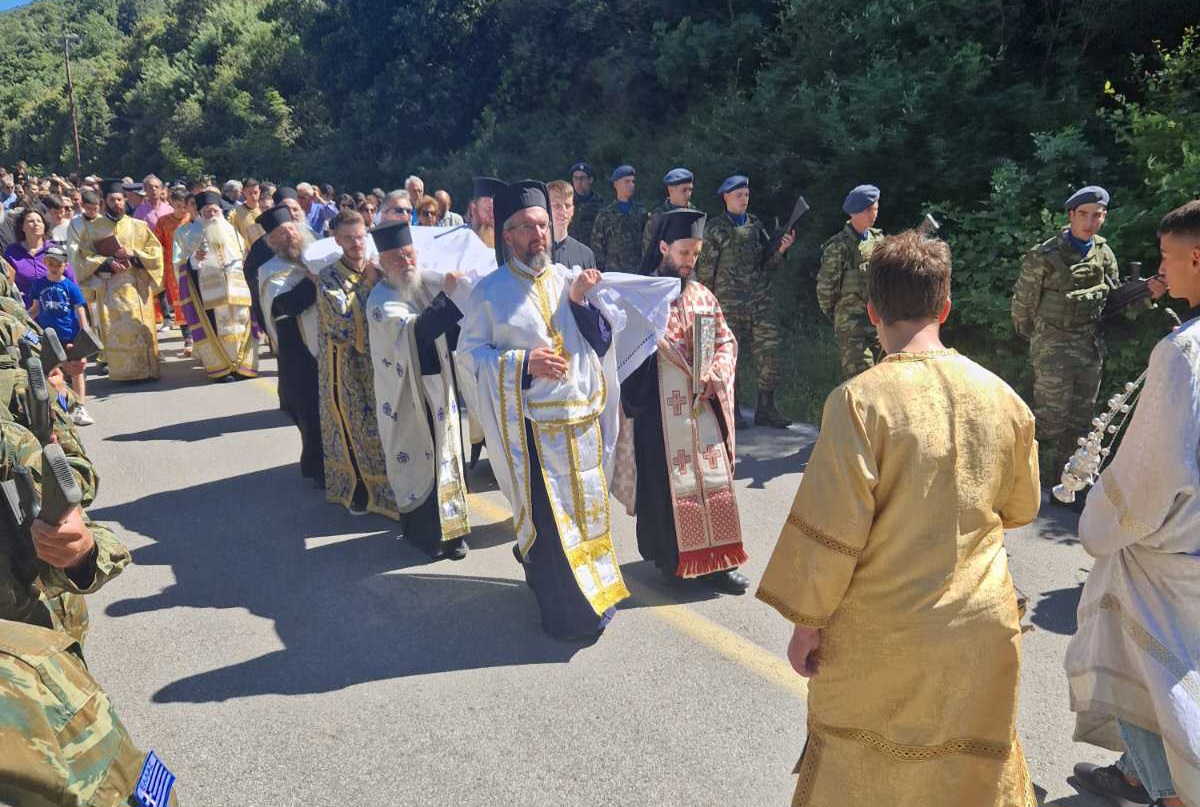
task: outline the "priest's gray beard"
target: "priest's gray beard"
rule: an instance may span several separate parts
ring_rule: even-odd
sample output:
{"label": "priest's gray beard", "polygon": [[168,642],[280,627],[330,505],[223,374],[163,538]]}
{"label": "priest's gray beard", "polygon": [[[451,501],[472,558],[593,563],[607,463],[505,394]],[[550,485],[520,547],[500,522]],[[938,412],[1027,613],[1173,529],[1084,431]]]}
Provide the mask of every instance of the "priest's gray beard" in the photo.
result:
{"label": "priest's gray beard", "polygon": [[551,257],[548,250],[543,250],[529,255],[516,255],[517,258],[530,269],[536,272],[540,272],[546,268],[551,264]]}
{"label": "priest's gray beard", "polygon": [[657,271],[659,276],[674,278],[679,278],[681,281],[681,290],[686,288],[691,279],[691,271],[686,275],[682,275],[677,265],[675,265],[669,252],[663,256],[662,261]]}
{"label": "priest's gray beard", "polygon": [[423,310],[431,303],[431,297],[422,282],[419,272],[415,271],[406,275],[398,277],[394,276],[389,277],[389,282],[396,291],[401,302],[409,305],[418,310]]}
{"label": "priest's gray beard", "polygon": [[291,263],[299,263],[301,259],[303,243],[289,243],[279,248],[271,248],[276,256]]}

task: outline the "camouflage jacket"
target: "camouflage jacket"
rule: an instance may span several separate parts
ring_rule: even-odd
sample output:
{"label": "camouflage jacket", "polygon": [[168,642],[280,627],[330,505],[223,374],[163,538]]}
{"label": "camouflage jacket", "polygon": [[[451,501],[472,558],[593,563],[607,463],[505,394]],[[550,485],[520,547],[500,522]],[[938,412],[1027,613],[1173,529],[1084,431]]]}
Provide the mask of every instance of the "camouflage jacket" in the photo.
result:
{"label": "camouflage jacket", "polygon": [[835,314],[839,307],[844,307],[847,313],[862,313],[866,311],[867,293],[867,265],[872,253],[883,236],[881,230],[872,228],[866,231],[867,238],[863,240],[848,222],[839,232],[825,242],[822,247],[820,266],[817,277],[816,292],[819,306],[823,314],[831,320],[835,320]]}
{"label": "camouflage jacket", "polygon": [[[108,528],[87,519],[83,519],[91,531],[95,544],[93,555],[81,569],[69,574],[36,558],[31,547],[21,544],[23,536],[13,534],[6,519],[0,521],[0,592],[0,619],[24,619],[33,614],[46,614],[36,601],[44,602],[52,615],[52,624],[82,643],[87,629],[86,608],[77,596],[94,592],[120,572],[131,560],[128,550]],[[11,479],[14,466],[29,467],[35,486],[41,486],[41,447],[30,432],[15,422],[0,420],[0,480]]]}
{"label": "camouflage jacket", "polygon": [[[642,245],[642,251],[643,255],[648,252],[652,245],[650,243],[655,220],[660,214],[674,210],[680,207],[667,201],[660,204],[650,211],[644,230]],[[689,203],[686,207],[688,209],[695,209],[695,207]]]}
{"label": "camouflage jacket", "polygon": [[1088,335],[1094,334],[1109,293],[1120,284],[1117,259],[1103,237],[1097,235],[1088,253],[1082,256],[1068,239],[1065,230],[1026,253],[1012,298],[1011,311],[1014,328],[1019,336],[1027,340],[1044,327]]}
{"label": "camouflage jacket", "polygon": [[728,295],[745,296],[756,286],[761,284],[760,272],[774,270],[782,265],[783,257],[780,253],[765,254],[771,238],[762,222],[752,214],[748,214],[746,224],[738,226],[727,213],[708,220],[705,230],[704,244],[696,268],[696,277],[718,296],[724,306],[735,301]]}
{"label": "camouflage jacket", "polygon": [[[144,759],[115,712],[110,699],[89,672],[77,653],[78,649],[72,638],[59,632],[0,619],[0,749],[0,803],[28,807],[60,807],[64,805],[89,805],[97,807],[138,804],[133,795]],[[177,805],[174,791],[168,803]]]}
{"label": "camouflage jacket", "polygon": [[596,256],[597,268],[602,271],[613,271],[638,274],[642,257],[641,246],[647,215],[644,207],[635,202],[629,215],[622,215],[615,202],[600,210],[596,217],[591,237],[590,246]]}
{"label": "camouflage jacket", "polygon": [[568,234],[586,246],[591,246],[591,239],[595,220],[600,210],[604,207],[604,203],[597,194],[593,193],[586,198],[576,195],[574,200],[575,206],[574,214],[568,229]]}
{"label": "camouflage jacket", "polygon": [[[0,307],[0,418],[6,418],[5,411],[15,420],[28,428],[29,420],[24,408],[24,395],[28,385],[28,373],[19,366],[20,350],[17,342],[32,329],[40,338],[40,330],[36,326],[8,315]],[[80,479],[83,495],[83,507],[89,506],[98,494],[99,474],[83,447],[78,431],[68,413],[76,401],[74,394],[69,388],[53,396],[51,404],[54,434]]]}

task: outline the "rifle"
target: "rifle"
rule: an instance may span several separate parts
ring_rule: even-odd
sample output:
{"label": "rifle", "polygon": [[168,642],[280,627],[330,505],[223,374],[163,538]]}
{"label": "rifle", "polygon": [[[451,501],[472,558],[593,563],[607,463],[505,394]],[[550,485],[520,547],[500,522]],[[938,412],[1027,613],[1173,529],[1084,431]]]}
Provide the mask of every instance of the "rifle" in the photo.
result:
{"label": "rifle", "polygon": [[783,237],[789,233],[794,233],[798,221],[811,209],[802,195],[797,198],[787,223],[783,228],[778,231],[768,244],[767,256],[770,256],[778,252]]}
{"label": "rifle", "polygon": [[[69,348],[64,349],[57,335],[53,330],[47,329],[43,338],[43,346],[40,357],[44,372],[48,373],[62,363],[72,361],[89,358],[98,354],[103,350],[103,346],[99,338],[91,328],[84,326],[79,331]],[[51,342],[58,346],[57,350],[47,347],[46,342]]]}
{"label": "rifle", "polygon": [[36,356],[31,356],[25,363],[28,376],[28,382],[23,402],[29,429],[43,446],[51,445],[52,440],[53,416],[50,407],[50,388],[40,361]]}
{"label": "rifle", "polygon": [[941,228],[940,222],[930,214],[927,213],[919,225],[914,229],[918,234],[930,238],[934,237]]}
{"label": "rifle", "polygon": [[[25,586],[32,586],[41,571],[30,529],[35,519],[54,525],[60,524],[82,501],[82,491],[61,448],[55,443],[42,449],[42,488],[40,497],[29,469],[24,466],[13,466],[11,478],[0,482],[0,520],[4,521],[0,533],[0,543],[8,544],[6,553],[10,556],[14,573]],[[54,628],[48,607],[39,599],[31,594],[24,602],[16,602],[10,618],[48,628]]]}
{"label": "rifle", "polygon": [[1162,279],[1162,275],[1157,274],[1150,278],[1141,278],[1142,262],[1130,262],[1131,280],[1119,286],[1110,292],[1101,313],[1101,320],[1107,319],[1121,312],[1125,309],[1152,296],[1149,286],[1150,279]]}

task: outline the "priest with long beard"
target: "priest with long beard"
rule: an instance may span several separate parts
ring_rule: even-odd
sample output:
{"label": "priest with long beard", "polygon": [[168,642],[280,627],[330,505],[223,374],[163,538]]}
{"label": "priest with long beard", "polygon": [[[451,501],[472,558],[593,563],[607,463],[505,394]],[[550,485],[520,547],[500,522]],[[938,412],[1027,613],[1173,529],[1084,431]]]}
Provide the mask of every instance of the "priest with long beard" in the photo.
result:
{"label": "priest with long beard", "polygon": [[273,257],[263,264],[259,273],[259,299],[266,313],[265,326],[277,353],[281,407],[295,422],[301,434],[302,448],[300,462],[302,475],[320,486],[324,484],[324,465],[319,407],[318,369],[316,359],[318,348],[318,316],[316,306],[316,276],[309,273],[301,258],[309,230],[294,214],[300,208],[279,204],[262,213],[255,224],[266,232],[262,237],[273,252]]}
{"label": "priest with long beard", "polygon": [[394,220],[371,230],[383,276],[367,298],[367,311],[376,398],[376,415],[390,484],[401,515],[404,536],[432,556],[462,560],[468,549],[464,539],[469,529],[457,384],[447,336],[455,334],[463,314],[448,296],[457,288],[458,278],[453,272],[445,275],[441,291],[433,296],[420,277],[410,223]]}
{"label": "priest with long beard", "polygon": [[[658,215],[651,224],[651,248],[643,260],[642,273],[680,279],[682,293],[672,302],[666,332],[655,351],[621,383],[621,397],[624,414],[612,492],[635,518],[639,552],[669,578],[697,579],[721,592],[742,594],[750,581],[736,569],[749,558],[743,547],[738,509],[733,484],[735,449],[733,414],[737,343],[712,292],[694,280],[693,273],[702,248],[706,216],[698,210],[678,209]],[[697,321],[705,317],[710,323],[712,362],[701,369],[701,385],[694,384]]]}
{"label": "priest with long beard", "polygon": [[244,243],[235,228],[222,215],[220,192],[208,188],[194,195],[192,200],[200,218],[178,229],[173,240],[173,262],[178,271],[186,332],[192,339],[194,355],[201,359],[210,380],[229,381],[256,376],[258,363],[257,342],[252,331],[250,291],[243,270]]}
{"label": "priest with long beard", "polygon": [[163,253],[161,245],[144,222],[126,214],[123,179],[107,179],[100,184],[104,194],[104,214],[83,223],[76,252],[78,263],[74,268],[80,285],[89,290],[95,303],[100,337],[105,346],[104,357],[108,365],[110,380],[131,381],[159,378],[159,369],[154,304],[154,297],[163,284]]}
{"label": "priest with long beard", "polygon": [[551,229],[548,192],[540,182],[525,181],[501,188],[494,198],[499,268],[479,281],[470,297],[459,343],[459,361],[476,381],[479,417],[485,432],[495,475],[512,509],[517,542],[514,552],[538,601],[544,631],[561,640],[595,640],[611,620],[617,604],[628,596],[613,547],[606,470],[615,443],[619,397],[610,324],[584,296],[602,280],[596,269],[574,274],[550,261]]}

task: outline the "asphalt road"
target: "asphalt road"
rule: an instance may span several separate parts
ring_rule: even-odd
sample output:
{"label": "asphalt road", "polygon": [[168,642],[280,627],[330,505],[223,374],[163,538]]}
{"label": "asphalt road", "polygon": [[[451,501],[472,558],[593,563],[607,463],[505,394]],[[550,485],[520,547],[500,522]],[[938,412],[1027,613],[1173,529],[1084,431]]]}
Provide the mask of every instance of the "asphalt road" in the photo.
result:
{"label": "asphalt road", "polygon": [[[137,743],[156,750],[177,775],[188,805],[531,805],[746,805],[788,805],[795,779],[789,774],[804,746],[805,686],[782,660],[789,624],[751,597],[716,596],[697,585],[667,585],[637,554],[632,521],[614,504],[615,540],[632,596],[599,642],[583,648],[543,636],[533,600],[511,556],[511,530],[503,497],[474,475],[472,552],[463,563],[433,562],[398,538],[394,524],[378,516],[352,517],[298,475],[299,433],[276,408],[273,361],[263,360],[263,379],[211,385],[194,361],[180,359],[178,334],[164,341],[163,379],[129,386],[93,379],[89,407],[98,422],[82,432],[103,479],[92,517],[112,524],[132,549],[136,564],[92,598],[93,628],[86,651],[92,671],[110,692]],[[1108,762],[1113,755],[1073,743],[1061,663],[1089,560],[1074,538],[1074,518],[1047,506],[1046,519],[1009,537],[1014,577],[1030,598],[1034,631],[1025,635],[1020,730],[1035,779],[1055,805],[1101,805],[1078,795],[1065,781],[1075,761]],[[816,432],[795,426],[787,432],[752,430],[739,436],[738,496],[751,561],[744,570],[757,582],[791,502]],[[959,807],[942,800],[931,781],[930,806]]]}

